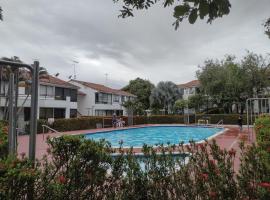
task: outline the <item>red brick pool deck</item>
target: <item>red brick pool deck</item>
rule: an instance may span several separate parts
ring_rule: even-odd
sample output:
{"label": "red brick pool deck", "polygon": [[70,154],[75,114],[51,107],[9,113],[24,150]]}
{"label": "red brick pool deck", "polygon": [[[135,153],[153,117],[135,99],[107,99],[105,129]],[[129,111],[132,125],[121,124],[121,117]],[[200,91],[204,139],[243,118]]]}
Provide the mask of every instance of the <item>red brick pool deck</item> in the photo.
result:
{"label": "red brick pool deck", "polygon": [[[235,166],[237,170],[239,166],[239,153],[240,155],[239,143],[241,140],[241,138],[248,138],[247,130],[248,129],[244,128],[241,134],[239,131],[239,129],[237,126],[229,125],[228,126],[224,126],[225,130],[224,132],[220,134],[215,137],[214,138],[219,146],[223,149],[225,149],[229,150],[233,148],[236,150],[237,154],[236,153]],[[90,133],[94,133],[100,131],[104,131],[115,130],[115,128],[104,128],[100,129],[82,130],[76,131],[72,131],[60,133],[54,133],[38,134],[36,138],[36,157],[37,159],[41,159],[46,153],[48,146],[46,142],[46,138],[49,136],[51,137],[55,137],[63,135],[76,135]],[[18,155],[19,155],[24,152],[27,156],[28,154],[29,136],[27,135],[23,135],[18,137]],[[146,125],[133,126],[134,128],[139,127],[152,126],[156,126],[156,124],[154,125],[148,125],[150,124]],[[140,152],[140,149],[135,149],[136,152]],[[246,141],[248,142],[246,143],[252,143],[250,142]],[[120,129],[124,129],[126,128],[122,128]]]}

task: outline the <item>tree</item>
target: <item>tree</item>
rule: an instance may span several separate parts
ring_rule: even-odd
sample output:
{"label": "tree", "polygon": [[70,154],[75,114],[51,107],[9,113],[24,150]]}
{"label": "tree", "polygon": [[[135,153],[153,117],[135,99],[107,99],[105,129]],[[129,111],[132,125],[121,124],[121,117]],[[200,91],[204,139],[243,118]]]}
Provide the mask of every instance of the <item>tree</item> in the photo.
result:
{"label": "tree", "polygon": [[183,114],[184,113],[184,109],[187,107],[188,103],[188,101],[183,99],[178,99],[174,104],[174,111],[175,109],[176,113],[179,113]]}
{"label": "tree", "polygon": [[[224,17],[222,16],[230,14],[231,5],[230,0],[180,0],[182,1],[176,0],[113,0],[113,2],[123,2],[122,11],[121,9],[119,17],[125,18],[134,16],[133,11],[136,10],[142,10],[147,9],[156,4],[160,2],[164,2],[163,3],[164,8],[171,6],[174,6],[174,10],[173,15],[175,19],[173,25],[177,30],[180,24],[184,19],[188,19],[189,23],[193,24],[197,21],[198,17],[202,20],[207,18],[207,23],[210,23],[217,18]],[[270,37],[270,17],[264,25],[266,30],[265,33]]]}
{"label": "tree", "polygon": [[[179,26],[179,23],[183,21],[184,19],[188,19],[190,24],[194,24],[199,16],[201,20],[202,19],[207,18],[207,23],[211,23],[215,19],[224,15],[229,14],[231,6],[229,0],[213,0],[209,1],[205,0],[182,0],[179,5],[178,0],[163,0],[163,7],[175,6],[173,15],[176,20],[173,24],[176,30]],[[120,9],[121,14],[119,16],[123,18],[134,16],[133,13],[134,9],[139,10],[147,9],[161,0],[122,0],[124,4],[121,11]],[[115,2],[119,2],[119,0],[112,0]]]}
{"label": "tree", "polygon": [[123,88],[122,90],[129,92],[137,96],[136,101],[138,106],[139,104],[141,109],[141,110],[145,110],[149,108],[150,106],[150,102],[149,98],[151,94],[152,89],[155,87],[149,80],[145,80],[140,78],[137,78],[133,80],[130,80],[128,85]]}
{"label": "tree", "polygon": [[193,95],[188,98],[188,107],[190,108],[194,108],[196,112],[197,111],[200,111],[201,108],[207,104],[207,97],[204,95],[200,93]]}
{"label": "tree", "polygon": [[175,101],[181,97],[179,90],[177,86],[177,85],[170,81],[164,82],[162,81],[158,83],[157,87],[152,90],[150,98],[151,107],[154,108],[152,107],[158,108],[165,109],[165,113],[172,112]]}
{"label": "tree", "polygon": [[238,107],[243,112],[245,105],[246,99],[252,97],[260,97],[265,95],[265,89],[269,86],[270,68],[270,63],[267,59],[253,53],[248,52],[246,56],[242,60],[240,63],[237,63],[234,56],[228,56],[224,59],[220,61],[207,60],[197,73],[197,76],[200,81],[203,92],[209,96],[212,102],[218,106],[219,108],[223,108],[227,113],[231,113],[233,105],[237,106],[236,107],[236,112],[239,112]]}
{"label": "tree", "polygon": [[270,37],[270,17],[265,23],[264,25],[265,29],[265,34],[268,35],[269,39]]}

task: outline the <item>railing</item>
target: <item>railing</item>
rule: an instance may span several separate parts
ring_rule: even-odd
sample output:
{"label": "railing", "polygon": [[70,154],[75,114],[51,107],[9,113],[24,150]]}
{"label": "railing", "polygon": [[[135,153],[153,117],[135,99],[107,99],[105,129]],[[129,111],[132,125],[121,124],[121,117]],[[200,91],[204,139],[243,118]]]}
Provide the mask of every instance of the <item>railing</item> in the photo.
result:
{"label": "railing", "polygon": [[221,120],[216,124],[216,128],[222,128],[223,126],[223,120]]}
{"label": "railing", "polygon": [[44,141],[45,128],[46,128],[51,131],[55,133],[60,133],[60,132],[46,125],[42,125],[43,133],[43,139]]}

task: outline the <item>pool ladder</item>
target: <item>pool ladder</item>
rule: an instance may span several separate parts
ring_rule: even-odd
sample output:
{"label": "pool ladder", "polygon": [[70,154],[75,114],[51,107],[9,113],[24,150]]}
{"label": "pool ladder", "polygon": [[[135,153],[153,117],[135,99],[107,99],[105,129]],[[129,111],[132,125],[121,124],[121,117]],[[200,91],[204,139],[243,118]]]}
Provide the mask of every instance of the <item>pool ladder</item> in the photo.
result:
{"label": "pool ladder", "polygon": [[217,128],[223,128],[223,120],[221,120],[214,126]]}
{"label": "pool ladder", "polygon": [[45,128],[46,128],[51,131],[55,133],[60,133],[60,132],[46,125],[42,125],[43,133],[43,139],[44,141]]}

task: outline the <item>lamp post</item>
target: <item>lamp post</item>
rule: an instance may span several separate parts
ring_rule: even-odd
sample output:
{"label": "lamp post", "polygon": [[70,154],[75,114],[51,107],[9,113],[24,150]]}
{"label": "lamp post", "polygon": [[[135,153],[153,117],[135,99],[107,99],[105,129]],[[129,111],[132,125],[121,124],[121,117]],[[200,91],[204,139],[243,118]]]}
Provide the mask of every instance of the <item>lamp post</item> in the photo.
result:
{"label": "lamp post", "polygon": [[[33,65],[30,65],[22,63],[0,60],[0,65],[9,66],[16,68],[25,68],[29,69],[32,75],[31,101],[31,107],[30,126],[29,147],[29,158],[34,164],[35,158],[36,136],[37,128],[37,118],[38,100],[39,78],[39,62],[35,61]],[[14,154],[16,150],[16,125],[14,122],[16,116],[14,116],[15,111],[14,110],[13,98],[14,94],[14,74],[12,75],[11,73],[10,80],[10,86],[11,86],[10,90],[12,89],[9,94],[10,101],[9,110],[9,128],[8,138],[9,140],[9,154]]]}

